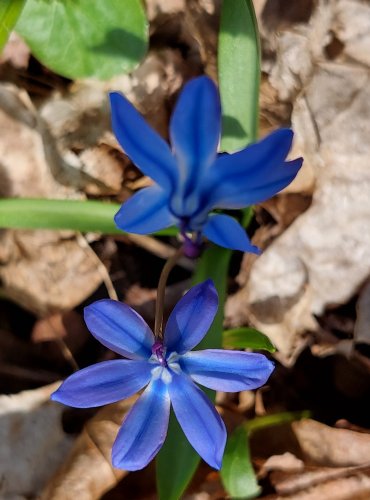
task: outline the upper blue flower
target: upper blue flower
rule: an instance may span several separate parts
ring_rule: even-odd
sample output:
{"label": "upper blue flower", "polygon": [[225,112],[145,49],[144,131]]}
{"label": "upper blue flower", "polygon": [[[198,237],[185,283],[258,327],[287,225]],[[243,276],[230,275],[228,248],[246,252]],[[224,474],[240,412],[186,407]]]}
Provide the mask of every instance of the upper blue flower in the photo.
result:
{"label": "upper blue flower", "polygon": [[301,158],[290,161],[285,161],[292,145],[293,133],[290,129],[278,129],[259,142],[233,154],[217,155],[221,129],[221,110],[219,93],[211,78],[203,76],[194,79],[186,84],[178,100],[170,122],[170,137],[173,149],[150,127],[127,99],[119,93],[111,93],[112,125],[115,135],[126,153],[144,174],[152,178],[156,184],[143,189],[130,198],[121,208],[115,217],[116,226],[128,232],[146,234],[177,224],[184,234],[188,232],[202,233],[209,239],[222,247],[257,253],[259,249],[252,245],[243,229],[235,219],[227,215],[210,213],[215,209],[238,209],[264,201],[277,193],[289,184],[295,177],[302,164]]}
{"label": "upper blue flower", "polygon": [[71,375],[51,397],[55,400],[77,408],[100,406],[126,398],[147,386],[126,416],[113,446],[112,460],[115,467],[131,471],[141,469],[152,460],[161,447],[166,437],[171,403],[175,414],[188,440],[203,459],[213,467],[220,468],[226,440],[226,430],[223,422],[212,403],[194,382],[215,390],[232,392],[253,389],[265,384],[273,369],[273,364],[261,354],[212,349],[188,352],[201,341],[211,324],[217,311],[218,299],[213,282],[209,280],[192,288],[177,304],[169,317],[165,330],[163,342],[156,341],[152,332],[146,323],[133,309],[122,303],[108,299],[96,302],[85,309],[85,321],[92,334],[104,345],[126,358],[98,363]]}

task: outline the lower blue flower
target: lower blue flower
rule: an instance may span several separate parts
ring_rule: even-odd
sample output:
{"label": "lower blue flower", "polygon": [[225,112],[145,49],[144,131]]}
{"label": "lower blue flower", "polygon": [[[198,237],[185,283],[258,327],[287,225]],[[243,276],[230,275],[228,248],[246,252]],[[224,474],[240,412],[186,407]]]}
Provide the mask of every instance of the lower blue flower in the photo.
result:
{"label": "lower blue flower", "polygon": [[194,287],[181,299],[172,312],[166,326],[163,342],[156,340],[148,325],[136,312],[126,305],[112,300],[102,300],[92,304],[85,309],[85,321],[92,334],[104,345],[127,358],[99,363],[86,368],[70,376],[52,396],[53,400],[78,408],[94,407],[115,402],[128,397],[146,387],[125,418],[113,446],[112,461],[115,467],[131,471],[142,469],[153,459],[166,439],[171,403],[175,414],[187,438],[193,447],[208,464],[217,469],[221,467],[226,440],[226,430],[223,422],[212,403],[196,384],[217,390],[232,392],[254,389],[264,384],[275,366],[262,354],[212,349],[190,352],[203,338],[213,321],[218,308],[218,298],[213,282],[209,280]]}

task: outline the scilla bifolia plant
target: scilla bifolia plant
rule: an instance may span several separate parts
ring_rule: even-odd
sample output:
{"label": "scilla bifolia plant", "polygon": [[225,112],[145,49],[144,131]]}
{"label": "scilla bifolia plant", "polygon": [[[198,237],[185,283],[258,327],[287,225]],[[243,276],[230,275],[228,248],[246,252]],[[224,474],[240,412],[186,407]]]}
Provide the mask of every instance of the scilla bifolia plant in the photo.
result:
{"label": "scilla bifolia plant", "polygon": [[226,440],[226,431],[222,420],[207,396],[198,388],[197,384],[216,390],[233,392],[258,388],[264,384],[273,370],[273,364],[262,354],[214,349],[191,351],[202,340],[213,321],[218,307],[217,293],[210,279],[190,289],[172,311],[163,333],[163,301],[167,275],[181,254],[196,254],[202,233],[216,243],[226,247],[255,252],[245,232],[235,219],[227,215],[209,213],[216,208],[239,208],[272,196],[292,181],[302,163],[301,159],[285,162],[292,140],[292,131],[285,129],[276,131],[260,142],[232,155],[217,156],[220,128],[220,104],[216,86],[208,77],[200,77],[187,84],[180,97],[170,125],[173,150],[151,129],[128,101],[119,94],[112,94],[113,128],[125,151],[144,173],[153,177],[159,184],[142,190],[125,203],[116,216],[116,224],[123,229],[140,233],[152,232],[175,223],[179,225],[184,238],[184,245],[165,266],[159,284],[154,335],[142,318],[127,305],[111,300],[101,300],[85,308],[85,320],[90,331],[101,343],[125,358],[96,364],[71,375],[52,396],[54,400],[80,408],[99,406],[126,398],[146,387],[124,420],[113,447],[113,465],[127,470],[141,469],[149,463],[160,449],[166,437],[171,403],[177,419],[190,443],[203,459],[216,469],[220,469]]}
{"label": "scilla bifolia plant", "polygon": [[[180,229],[181,247],[164,265],[158,287],[154,333],[141,317],[127,305],[111,300],[100,300],[85,309],[85,320],[90,331],[100,342],[124,358],[100,363],[84,369],[69,377],[53,395],[53,399],[75,407],[97,406],[114,402],[143,390],[124,420],[113,447],[112,460],[114,466],[128,470],[138,470],[147,465],[159,451],[168,435],[168,440],[159,458],[158,479],[160,498],[178,499],[192,475],[196,462],[183,446],[179,448],[178,431],[173,429],[167,433],[171,405],[178,421],[191,445],[208,464],[217,469],[221,467],[226,439],[225,427],[212,402],[197,384],[210,389],[232,392],[257,388],[264,384],[273,370],[273,364],[262,354],[214,349],[214,335],[205,349],[195,350],[208,331],[213,335],[213,323],[218,307],[218,296],[212,280],[208,279],[190,289],[174,308],[165,326],[163,320],[165,289],[168,275],[182,254],[194,258],[201,254],[204,239],[210,240],[221,247],[255,253],[260,252],[249,240],[245,231],[236,219],[221,210],[237,210],[265,200],[279,192],[293,180],[302,165],[302,158],[287,161],[294,133],[288,129],[277,130],[260,141],[231,154],[218,152],[221,132],[221,107],[218,89],[210,78],[203,76],[187,82],[179,97],[170,124],[170,146],[150,127],[127,99],[119,93],[111,93],[112,125],[117,138],[126,153],[142,172],[153,179],[154,185],[139,191],[122,206],[115,217],[116,225],[123,230],[142,235],[175,225]],[[250,71],[250,93],[237,89],[237,98],[249,99],[250,109],[257,109],[259,74],[257,25],[254,17],[252,1],[222,2],[221,43],[228,65],[236,54],[237,68],[250,62],[235,48],[234,39],[224,34],[240,33],[254,58],[254,73]],[[219,290],[224,287],[227,276],[222,276]],[[167,450],[175,447],[175,454],[169,455]],[[202,267],[203,280],[209,275]],[[163,465],[163,456],[172,458]],[[249,130],[251,137],[255,137],[256,131]],[[178,461],[177,453],[186,454]]]}

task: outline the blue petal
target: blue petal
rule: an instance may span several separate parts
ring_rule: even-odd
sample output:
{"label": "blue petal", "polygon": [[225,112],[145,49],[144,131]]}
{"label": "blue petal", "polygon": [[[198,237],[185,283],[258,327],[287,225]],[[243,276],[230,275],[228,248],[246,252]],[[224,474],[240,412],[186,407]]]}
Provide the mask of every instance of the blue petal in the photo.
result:
{"label": "blue petal", "polygon": [[261,354],[222,350],[202,350],[190,352],[181,357],[181,365],[194,381],[208,388],[221,391],[232,392],[255,389],[265,384],[274,368],[274,364]]}
{"label": "blue petal", "polygon": [[152,381],[143,393],[127,415],[124,421],[113,446],[112,453],[112,461],[114,466],[121,469],[132,471],[141,469],[147,465],[154,457],[161,447],[166,437],[170,410],[170,400],[166,386],[160,378]]}
{"label": "blue petal", "polygon": [[245,231],[239,223],[233,218],[229,216],[221,214],[216,214],[218,215],[211,214],[208,219],[208,220],[203,229],[203,232],[206,237],[218,245],[226,248],[259,254],[261,253],[260,249],[251,243]]}
{"label": "blue petal", "polygon": [[167,143],[151,128],[128,100],[121,94],[115,92],[110,94],[112,117],[112,128],[119,142],[124,150],[130,158],[140,169],[144,173],[160,184],[164,189],[172,189],[176,183],[178,174],[176,162]]}
{"label": "blue petal", "polygon": [[90,331],[98,341],[111,350],[131,359],[148,359],[151,355],[151,348],[154,343],[154,337],[152,332],[141,316],[128,306],[120,302],[108,299],[104,299],[93,303],[84,309],[84,315],[85,321]]}
{"label": "blue petal", "polygon": [[[216,86],[210,78],[203,76],[191,80],[184,88],[177,102],[170,124],[170,131],[171,141],[180,171],[179,181],[173,203],[176,210],[181,211],[185,215],[192,212],[196,203],[196,193],[198,184],[203,181],[202,176],[207,168],[215,159],[220,135],[221,117],[221,111],[219,94]],[[183,200],[184,205],[180,206]],[[190,194],[190,198],[185,200]]]}
{"label": "blue petal", "polygon": [[86,368],[79,371],[67,378],[57,391],[52,394],[51,399],[76,408],[86,408],[100,406],[121,400],[131,396],[144,387],[150,380],[152,367],[147,361],[125,360],[114,360],[99,363]]}
{"label": "blue petal", "polygon": [[181,299],[176,305],[169,317],[165,330],[164,339],[164,343],[168,353],[175,352],[181,354],[190,350],[200,342],[210,327],[217,312],[218,302],[218,296],[212,280],[208,280],[191,288]]}
{"label": "blue petal", "polygon": [[172,373],[172,381],[168,387],[174,412],[186,436],[190,443],[201,457],[211,466],[220,470],[227,436],[225,426],[222,420],[209,399],[191,380],[187,375]]}
{"label": "blue petal", "polygon": [[168,209],[168,197],[162,189],[157,186],[152,186],[141,190],[124,203],[114,218],[117,227],[125,231],[138,234],[144,234],[151,233],[170,226],[176,223],[176,218],[172,215]]}
{"label": "blue petal", "polygon": [[242,208],[266,200],[277,193],[290,184],[297,174],[303,162],[301,158],[288,162],[284,162],[292,144],[293,132],[289,129],[281,129],[272,133],[259,142],[231,155],[223,155],[218,158],[210,171],[210,176],[206,194],[207,203],[214,208]]}

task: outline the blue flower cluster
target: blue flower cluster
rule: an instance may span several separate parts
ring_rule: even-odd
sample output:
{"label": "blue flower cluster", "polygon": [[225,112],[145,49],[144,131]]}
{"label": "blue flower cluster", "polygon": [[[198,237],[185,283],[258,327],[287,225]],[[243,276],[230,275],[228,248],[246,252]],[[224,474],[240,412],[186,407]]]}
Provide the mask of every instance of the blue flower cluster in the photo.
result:
{"label": "blue flower cluster", "polygon": [[[118,301],[100,300],[85,308],[85,321],[93,336],[105,346],[124,358],[102,362],[79,371],[68,378],[52,396],[53,400],[79,408],[94,407],[118,401],[144,389],[124,420],[113,447],[112,456],[113,466],[131,471],[141,469],[149,463],[160,449],[166,437],[171,406],[189,442],[204,460],[216,469],[220,469],[226,440],[225,425],[210,400],[199,388],[197,384],[211,389],[231,392],[254,389],[264,384],[273,370],[273,364],[262,354],[213,349],[192,351],[206,334],[217,312],[218,298],[213,282],[209,280],[190,289],[174,308],[166,324],[163,339],[155,337],[147,324],[133,309]],[[292,144],[292,131],[287,129],[278,130],[259,142],[233,154],[217,155],[221,123],[220,99],[216,86],[208,77],[199,77],[187,84],[180,96],[170,123],[171,148],[144,120],[126,98],[116,92],[111,95],[113,129],[122,147],[138,167],[155,181],[154,185],[138,192],[122,206],[115,218],[117,226],[125,231],[142,234],[150,233],[175,224],[179,226],[185,240],[199,244],[203,235],[222,247],[257,253],[259,249],[251,244],[244,230],[234,218],[221,213],[213,213],[217,209],[237,209],[266,200],[288,185],[295,178],[303,159],[285,161]]]}

